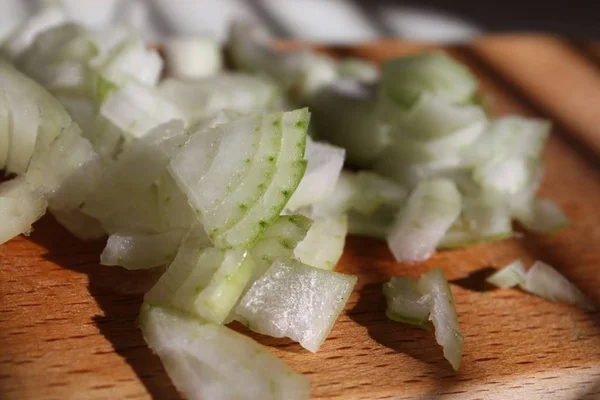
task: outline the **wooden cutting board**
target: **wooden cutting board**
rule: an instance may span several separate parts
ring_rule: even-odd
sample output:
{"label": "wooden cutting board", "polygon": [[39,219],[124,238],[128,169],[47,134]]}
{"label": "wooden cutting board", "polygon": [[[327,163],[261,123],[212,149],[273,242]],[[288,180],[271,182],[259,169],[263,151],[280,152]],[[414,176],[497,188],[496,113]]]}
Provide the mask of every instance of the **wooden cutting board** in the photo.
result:
{"label": "wooden cutting board", "polygon": [[[359,275],[359,284],[321,351],[313,355],[289,340],[268,338],[251,334],[311,380],[314,398],[363,399],[600,399],[600,313],[587,313],[573,307],[548,302],[516,290],[481,291],[481,283],[490,267],[497,268],[521,257],[528,263],[538,258],[552,264],[600,305],[600,52],[597,45],[575,45],[563,39],[545,36],[499,36],[480,39],[467,46],[448,49],[450,53],[469,65],[481,80],[483,91],[495,115],[510,113],[548,117],[556,122],[544,155],[548,167],[541,193],[560,203],[572,219],[571,227],[549,237],[525,233],[509,240],[438,253],[426,262],[414,265],[396,264],[383,242],[357,237],[348,238],[345,252],[337,270]],[[179,398],[158,360],[145,345],[135,323],[143,294],[159,272],[134,273],[97,264],[103,243],[81,243],[64,231],[50,216],[38,222],[30,238],[19,237],[0,247],[0,399],[174,399]],[[385,319],[381,283],[393,275],[415,276],[434,266],[442,266],[451,282],[465,343],[462,368],[453,373],[431,333]],[[380,62],[386,58],[437,46],[385,41],[348,48],[320,49],[338,56],[360,56]]]}

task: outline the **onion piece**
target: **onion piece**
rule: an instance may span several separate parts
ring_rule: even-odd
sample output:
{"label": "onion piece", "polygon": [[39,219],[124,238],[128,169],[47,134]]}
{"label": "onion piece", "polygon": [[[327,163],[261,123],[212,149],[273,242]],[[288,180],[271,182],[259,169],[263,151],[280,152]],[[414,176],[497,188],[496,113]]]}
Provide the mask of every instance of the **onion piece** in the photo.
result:
{"label": "onion piece", "polygon": [[497,287],[502,288],[510,288],[514,287],[518,285],[520,286],[525,284],[527,274],[524,265],[520,260],[516,260],[499,270],[486,279],[486,283],[487,282]]}
{"label": "onion piece", "polygon": [[278,52],[271,49],[271,38],[262,26],[248,21],[235,21],[231,25],[228,43],[231,58],[236,67],[246,71],[266,75],[278,81],[294,98],[303,100],[310,97],[335,80],[338,75],[335,61],[331,57],[313,52],[305,49],[286,53]]}
{"label": "onion piece", "polygon": [[73,123],[66,127],[62,132],[47,149],[39,146],[33,155],[25,176],[30,185],[49,197],[53,197],[54,193],[64,190],[60,187],[71,175],[75,174],[89,163],[95,163],[97,156],[90,143],[85,138],[81,137],[81,130],[77,124]]}
{"label": "onion piece", "polygon": [[436,179],[421,182],[410,195],[405,206],[398,215],[394,226],[388,236],[388,244],[396,260],[410,262],[420,261],[426,259],[434,252],[436,247],[446,232],[459,216],[461,209],[461,196],[453,182],[445,179]]}
{"label": "onion piece", "polygon": [[[188,231],[181,243],[174,259],[165,272],[151,289],[145,294],[144,298],[145,302],[155,305],[167,305],[171,304],[172,298],[182,285],[193,273],[202,251],[210,245],[207,235],[201,225],[197,224],[192,226]],[[206,269],[207,273],[211,272],[207,267]]]}
{"label": "onion piece", "polygon": [[526,189],[527,186],[531,185],[538,167],[538,161],[534,159],[521,158],[517,157],[511,157],[503,160],[493,159],[479,165],[473,170],[473,180],[484,188],[500,196],[514,196]]}
{"label": "onion piece", "polygon": [[223,62],[219,43],[214,39],[207,37],[175,37],[166,39],[163,43],[163,50],[166,64],[169,75],[177,78],[188,79],[195,79],[204,78],[215,75],[221,71],[223,67]]}
{"label": "onion piece", "polygon": [[307,379],[289,368],[284,362],[253,340],[224,326],[205,323],[167,308],[154,307],[143,304],[140,317],[140,326],[145,340],[153,351],[160,357],[169,376],[179,391],[192,400],[208,399],[221,400],[231,399],[298,400],[310,398],[310,387]]}
{"label": "onion piece", "polygon": [[305,348],[312,352],[316,352],[324,341],[347,301],[357,280],[355,276],[345,275],[312,267],[293,260],[281,260],[274,263],[264,276],[255,282],[240,301],[235,310],[237,320],[243,323],[256,332],[276,337],[288,337],[298,342]]}
{"label": "onion piece", "polygon": [[104,265],[115,266],[121,266],[130,270],[146,269],[164,265],[170,263],[176,254],[180,243],[185,232],[181,229],[173,230],[155,234],[142,234],[114,233],[109,236],[107,243],[100,257],[100,263]]}
{"label": "onion piece", "polygon": [[0,219],[2,223],[0,226],[0,244],[4,243],[16,236],[22,233],[27,235],[31,232],[32,224],[44,214],[47,206],[47,201],[45,197],[29,184],[23,176],[21,176],[9,181],[0,183]]}
{"label": "onion piece", "polygon": [[453,104],[462,104],[471,100],[477,90],[478,82],[468,69],[463,65],[454,60],[445,53],[439,52],[421,53],[391,59],[384,63],[381,80],[382,92],[401,107],[410,107],[420,98],[423,93],[428,93],[440,97]]}
{"label": "onion piece", "polygon": [[[264,193],[252,204],[248,204],[247,212],[239,220],[224,228],[219,228],[220,224],[205,225],[214,244],[220,247],[235,246],[248,246],[269,225],[277,218],[296,189],[305,171],[306,161],[303,159],[308,121],[308,109],[301,109],[292,112],[284,113],[279,123],[282,130],[281,146],[278,157],[267,164],[274,164],[273,174],[266,179]],[[243,183],[251,186],[261,184],[262,177],[255,180],[245,179]],[[202,216],[204,223],[206,223],[206,217]]]}
{"label": "onion piece", "polygon": [[237,111],[243,114],[247,114],[278,109],[281,99],[279,89],[273,82],[265,78],[239,73],[227,73],[216,76],[198,80],[186,80],[169,78],[160,83],[158,87],[159,93],[183,111],[188,119],[193,123],[213,116],[224,109]]}
{"label": "onion piece", "polygon": [[430,311],[430,300],[428,296],[421,293],[418,287],[418,279],[406,277],[392,277],[383,287],[383,292],[387,301],[387,305],[386,316],[393,321],[407,323],[422,326],[427,324]]}
{"label": "onion piece", "polygon": [[404,277],[394,277],[384,285],[383,290],[388,306],[386,314],[389,318],[395,321],[418,325],[427,329],[427,319],[433,323],[437,343],[442,346],[445,357],[456,371],[459,367],[462,358],[463,338],[460,332],[452,293],[444,274],[442,268],[435,268],[421,275],[419,279]]}
{"label": "onion piece", "polygon": [[535,198],[533,202],[532,206],[529,212],[518,214],[517,218],[528,230],[541,233],[553,233],[569,225],[568,217],[560,206],[555,202],[549,199],[543,198]]}
{"label": "onion piece", "polygon": [[104,219],[133,204],[134,199],[150,187],[162,175],[172,155],[179,151],[181,146],[189,139],[183,128],[181,121],[172,121],[155,127],[150,133],[141,139],[133,143],[124,151],[116,162],[107,168],[99,179],[96,188],[85,203],[82,209],[85,213],[102,221]]}
{"label": "onion piece", "polygon": [[129,82],[122,88],[111,93],[103,103],[100,109],[100,114],[123,131],[135,138],[139,138],[145,135],[156,126],[174,119],[186,121],[185,115],[178,107],[173,104],[158,92],[149,87],[138,84],[133,82]]}
{"label": "onion piece", "polygon": [[[455,151],[460,149],[474,142],[483,131],[486,126],[487,118],[484,112],[480,107],[472,105],[457,105],[450,103],[445,99],[426,93],[408,110],[399,109],[396,104],[390,104],[390,116],[383,115],[391,125],[390,134],[393,138],[400,137],[405,137],[412,140],[431,141],[436,140],[430,147],[429,151],[439,153],[447,146],[453,146]],[[445,141],[441,139],[450,135],[454,136]],[[384,107],[387,103],[380,103],[379,107]],[[389,111],[383,110],[378,111],[384,114]]]}
{"label": "onion piece", "polygon": [[275,222],[266,229],[262,237],[251,250],[251,253],[256,265],[251,279],[251,283],[255,281],[261,277],[277,259],[285,259],[292,258],[299,243],[302,243],[314,222],[303,215],[284,215],[279,217]]}
{"label": "onion piece", "polygon": [[83,241],[87,241],[99,239],[105,236],[106,234],[100,222],[93,218],[88,216],[77,209],[65,211],[58,209],[53,209],[51,204],[49,210],[59,223],[72,234],[79,239]]}
{"label": "onion piece", "polygon": [[551,301],[577,305],[582,308],[591,311],[595,310],[595,306],[580,290],[557,271],[549,265],[540,261],[536,261],[527,273],[525,277],[525,282],[521,286],[522,289]]}
{"label": "onion piece", "polygon": [[[214,248],[207,248],[200,251],[195,259],[188,259],[188,255],[195,255],[194,251],[188,248],[189,239],[180,250],[174,261],[152,289],[145,295],[145,301],[155,305],[174,307],[212,322],[220,324],[224,322],[242,294],[253,273],[254,264],[249,252],[242,249],[221,250]],[[168,297],[163,296],[168,293]]]}
{"label": "onion piece", "polygon": [[345,80],[337,80],[313,95],[306,101],[313,115],[313,122],[317,137],[345,149],[348,164],[364,167],[368,167],[372,165],[389,143],[388,127],[376,115],[376,92],[374,87],[352,80]]}
{"label": "onion piece", "polygon": [[463,337],[460,332],[452,293],[450,289],[447,281],[441,268],[436,268],[423,274],[418,281],[418,285],[419,291],[429,296],[430,311],[429,320],[434,324],[436,341],[443,347],[444,356],[450,363],[455,370],[458,370],[461,360],[463,348]]}
{"label": "onion piece", "polygon": [[305,264],[318,268],[326,270],[333,270],[341,257],[344,249],[345,240],[348,230],[347,216],[344,214],[327,217],[315,218],[313,223],[305,237],[296,247],[293,254],[300,261]]}
{"label": "onion piece", "polygon": [[352,209],[355,200],[357,196],[358,187],[356,182],[355,175],[346,171],[341,171],[333,191],[328,197],[317,203],[312,205],[309,209],[308,215],[313,218],[324,217],[343,214]]}
{"label": "onion piece", "polygon": [[352,209],[364,214],[370,214],[374,212],[382,206],[399,209],[403,203],[407,196],[407,192],[405,188],[399,185],[395,182],[368,171],[360,171],[354,175],[357,190],[352,202]]}
{"label": "onion piece", "polygon": [[303,177],[291,198],[286,205],[286,210],[295,211],[300,208],[317,203],[329,197],[335,191],[335,185],[339,178],[344,162],[345,150],[341,148],[323,143],[307,140],[305,157],[307,161],[307,166]]}

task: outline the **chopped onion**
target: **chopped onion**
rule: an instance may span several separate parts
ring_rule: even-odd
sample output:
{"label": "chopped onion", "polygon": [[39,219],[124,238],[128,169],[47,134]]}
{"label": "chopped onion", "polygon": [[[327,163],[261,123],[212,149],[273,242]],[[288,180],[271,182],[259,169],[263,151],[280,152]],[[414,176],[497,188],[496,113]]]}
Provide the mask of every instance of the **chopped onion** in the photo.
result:
{"label": "chopped onion", "polygon": [[[212,131],[206,131],[199,142],[191,141],[170,164],[170,170],[177,182],[187,195],[190,202],[215,245],[219,247],[248,247],[281,212],[302,178],[306,164],[304,153],[308,113],[305,108],[291,112],[266,115],[260,118],[250,117],[217,127]],[[233,174],[231,182],[212,178],[220,175],[224,167],[230,168]],[[251,141],[248,146],[230,147],[239,144],[242,139]],[[211,151],[213,160],[209,166],[207,156],[200,156]],[[215,182],[206,194],[205,182]],[[214,150],[206,147],[201,140],[208,140]]]}
{"label": "chopped onion", "polygon": [[100,114],[123,131],[128,133],[134,138],[138,138],[143,136],[156,126],[174,119],[185,121],[186,119],[182,111],[158,92],[149,87],[144,86],[133,82],[129,82],[122,89],[112,92],[101,106]]}
{"label": "chopped onion", "polygon": [[341,148],[323,143],[307,140],[305,156],[307,160],[307,165],[305,173],[296,190],[286,205],[287,210],[294,211],[302,207],[308,206],[319,202],[329,197],[335,189],[335,185],[340,175],[344,161],[345,151]]}
{"label": "chopped onion", "polygon": [[309,351],[316,352],[324,341],[351,293],[358,278],[312,267],[293,260],[281,260],[273,264],[266,274],[253,284],[235,309],[236,318],[254,331],[276,337],[288,337],[298,342]]}
{"label": "chopped onion", "polygon": [[191,400],[210,399],[219,400],[234,399],[295,400],[308,399],[310,395],[309,383],[306,378],[290,369],[285,363],[253,340],[224,326],[207,323],[169,309],[144,305],[141,310],[140,325],[145,341],[160,358],[169,376],[179,391]]}
{"label": "chopped onion", "polygon": [[418,283],[418,279],[406,277],[392,277],[383,287],[383,292],[387,300],[387,305],[386,316],[390,319],[395,321],[418,325],[422,326],[428,322],[430,310],[430,301],[429,296],[422,294],[419,290]]}
{"label": "chopped onion", "polygon": [[150,187],[161,175],[165,169],[172,155],[178,151],[190,137],[185,133],[181,121],[172,121],[156,127],[149,133],[123,152],[117,161],[106,168],[97,183],[96,188],[84,205],[82,210],[87,214],[101,220],[111,215],[133,203],[134,199]]}
{"label": "chopped onion", "polygon": [[[391,124],[390,134],[394,137],[401,136],[414,140],[438,140],[430,146],[430,151],[439,153],[445,150],[461,150],[467,145],[475,141],[486,126],[486,115],[480,107],[471,105],[456,105],[448,103],[446,99],[428,94],[424,94],[413,107],[405,111],[392,104],[392,116],[386,118]],[[452,135],[451,139],[444,141],[440,139]]]}
{"label": "chopped onion", "polygon": [[24,177],[18,177],[10,181],[4,182],[0,184],[0,220],[3,222],[0,226],[0,245],[5,242],[22,233],[28,235],[32,229],[31,225],[44,214],[47,206],[47,199],[39,193],[28,183]]}
{"label": "chopped onion", "polygon": [[526,276],[527,275],[523,264],[520,260],[517,260],[502,268],[486,279],[487,282],[497,287],[502,288],[511,288],[516,286],[525,284]]}
{"label": "chopped onion", "polygon": [[354,80],[337,80],[330,85],[324,88],[308,99],[307,103],[311,110],[317,137],[338,146],[345,148],[348,163],[363,167],[368,167],[372,165],[389,143],[388,127],[379,120],[375,108],[376,93],[374,88]]}
{"label": "chopped onion", "polygon": [[526,273],[521,260],[517,260],[501,269],[488,278],[486,281],[495,286],[502,288],[511,288],[518,285],[521,289],[551,301],[560,302],[577,305],[587,310],[595,310],[594,304],[575,286],[551,266],[541,261],[536,261],[530,269]]}
{"label": "chopped onion", "polygon": [[146,269],[168,264],[176,254],[184,232],[183,230],[178,229],[155,234],[126,234],[114,233],[109,236],[107,243],[100,257],[101,264],[106,265],[117,265],[131,270],[142,269]]}
{"label": "chopped onion", "polygon": [[220,72],[223,67],[223,62],[219,43],[214,39],[207,37],[174,37],[164,41],[163,46],[163,50],[168,72],[169,75],[177,78],[188,79],[195,79],[204,78],[215,75]]}
{"label": "chopped onion", "polygon": [[195,242],[188,239],[177,255],[174,261],[152,289],[146,294],[145,301],[154,305],[174,307],[214,323],[223,323],[235,305],[242,294],[253,273],[254,264],[249,252],[242,250],[222,250],[214,248],[208,248],[198,251],[188,248],[189,244]]}
{"label": "chopped onion", "polygon": [[541,233],[553,233],[569,225],[569,219],[560,206],[555,202],[549,199],[543,198],[535,198],[529,212],[524,213],[517,215],[517,219],[529,230]]}
{"label": "chopped onion", "polygon": [[426,259],[434,252],[436,247],[446,232],[458,217],[461,210],[461,197],[456,187],[451,181],[443,179],[437,179],[421,182],[410,195],[406,205],[399,213],[394,226],[388,236],[388,244],[397,261],[415,262]]}
{"label": "chopped onion", "polygon": [[19,72],[6,62],[0,59],[0,84],[3,88],[6,102],[5,106],[9,107],[11,126],[9,141],[10,145],[5,169],[9,172],[20,174],[26,171],[37,143],[38,147],[47,148],[61,132],[70,123],[71,119],[59,102],[36,83]]}
{"label": "chopped onion", "polygon": [[194,123],[213,116],[217,113],[224,110],[233,110],[245,114],[265,111],[271,109],[275,110],[279,107],[280,99],[279,88],[271,81],[265,78],[238,73],[229,73],[192,81],[168,78],[158,86],[159,93],[183,111],[188,119]]}
{"label": "chopped onion", "polygon": [[452,292],[441,268],[436,268],[422,275],[418,283],[419,290],[429,296],[430,312],[429,318],[435,328],[435,334],[437,343],[443,347],[445,357],[456,371],[459,368],[461,360],[463,347],[463,338],[459,329]]}
{"label": "chopped onion", "polygon": [[253,282],[261,277],[277,259],[288,259],[293,257],[298,246],[305,238],[313,225],[313,221],[302,215],[286,215],[280,217],[271,225],[266,229],[262,237],[251,250],[252,256],[255,262],[255,268],[251,282]]}
{"label": "chopped onion", "polygon": [[403,203],[407,195],[407,190],[393,181],[368,171],[360,171],[355,176],[357,191],[352,202],[352,209],[364,214],[370,214],[374,212],[381,206],[386,206],[398,209]]}
{"label": "chopped onion", "polygon": [[471,149],[463,155],[467,164],[475,166],[493,160],[512,158],[538,158],[549,136],[551,125],[548,121],[539,119],[513,116],[498,118],[490,123],[487,130],[483,136],[482,134]]}
{"label": "chopped onion", "polygon": [[435,329],[436,342],[443,347],[444,356],[456,371],[460,367],[463,348],[463,338],[460,332],[452,293],[444,274],[442,268],[435,268],[421,275],[419,279],[404,277],[394,277],[382,288],[387,300],[388,308],[386,314],[389,318],[395,321],[419,325],[426,328],[427,319],[432,322]]}
{"label": "chopped onion", "polygon": [[454,60],[445,53],[441,52],[433,52],[429,53],[420,53],[392,59],[383,64],[383,68],[381,82],[385,95],[401,106],[409,107],[417,101],[423,93],[428,93],[442,98],[454,104],[467,103],[474,95],[478,85],[477,81],[467,68]]}
{"label": "chopped onion", "polygon": [[345,239],[348,229],[347,215],[344,214],[327,217],[315,218],[315,219],[306,236],[297,246],[294,251],[294,256],[303,263],[318,268],[326,270],[333,270],[341,257],[344,249]]}

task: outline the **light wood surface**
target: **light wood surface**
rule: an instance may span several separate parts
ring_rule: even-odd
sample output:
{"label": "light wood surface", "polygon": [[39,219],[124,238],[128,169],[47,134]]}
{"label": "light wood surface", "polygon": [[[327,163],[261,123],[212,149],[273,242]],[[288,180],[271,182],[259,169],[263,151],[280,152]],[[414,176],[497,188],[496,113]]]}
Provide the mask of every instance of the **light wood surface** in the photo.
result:
{"label": "light wood surface", "polygon": [[[359,275],[359,282],[346,308],[320,352],[312,354],[288,340],[251,335],[311,380],[314,398],[361,399],[570,399],[600,399],[600,313],[587,313],[573,307],[551,303],[516,290],[479,291],[485,272],[521,257],[528,263],[538,258],[552,264],[600,305],[600,72],[594,60],[559,38],[535,36],[507,36],[482,39],[469,46],[449,49],[452,54],[468,64],[482,81],[482,90],[495,115],[510,113],[545,116],[557,122],[544,154],[547,170],[541,193],[558,201],[573,220],[569,228],[548,237],[523,233],[509,240],[438,253],[427,262],[411,265],[395,263],[383,242],[351,236],[337,270]],[[133,273],[97,264],[103,243],[82,243],[71,237],[50,216],[40,220],[29,238],[19,237],[0,247],[0,399],[179,399],[158,359],[146,347],[135,323],[142,296],[160,272]],[[434,266],[442,266],[451,282],[465,343],[461,371],[453,372],[429,332],[386,320],[380,284],[394,274],[415,276]],[[435,46],[386,41],[353,47],[330,49],[331,54],[361,56],[380,61],[392,56]]]}

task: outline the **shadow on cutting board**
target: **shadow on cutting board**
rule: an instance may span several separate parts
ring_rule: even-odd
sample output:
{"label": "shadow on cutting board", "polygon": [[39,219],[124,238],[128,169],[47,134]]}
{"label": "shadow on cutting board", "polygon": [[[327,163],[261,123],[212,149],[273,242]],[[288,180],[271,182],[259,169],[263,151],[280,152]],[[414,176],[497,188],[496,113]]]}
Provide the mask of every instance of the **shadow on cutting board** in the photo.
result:
{"label": "shadow on cutting board", "polygon": [[159,359],[147,346],[138,327],[137,320],[144,293],[154,284],[163,271],[159,268],[142,271],[129,271],[119,267],[111,267],[98,264],[99,256],[105,244],[104,239],[93,242],[82,242],[73,236],[55,221],[49,214],[35,224],[35,230],[29,239],[48,250],[44,258],[64,268],[87,275],[89,279],[88,289],[105,315],[92,317],[99,330],[111,343],[115,352],[123,358],[131,367],[152,398],[162,400],[181,399],[166,373]]}

